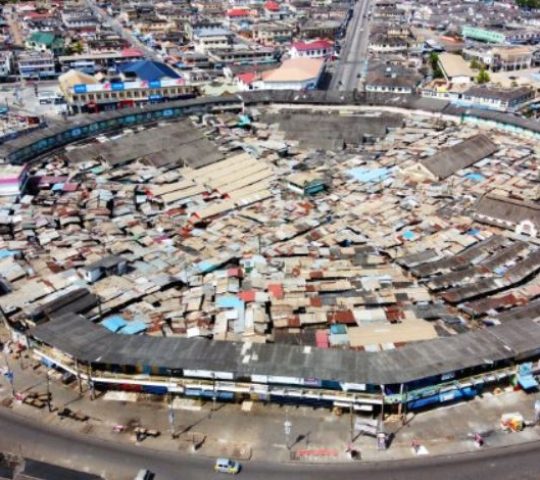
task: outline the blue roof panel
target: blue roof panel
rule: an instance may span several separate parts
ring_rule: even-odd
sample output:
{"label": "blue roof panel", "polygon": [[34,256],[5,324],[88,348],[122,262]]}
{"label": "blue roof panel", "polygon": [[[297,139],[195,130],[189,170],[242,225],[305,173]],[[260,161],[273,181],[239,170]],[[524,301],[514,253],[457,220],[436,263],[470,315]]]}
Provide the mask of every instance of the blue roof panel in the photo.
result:
{"label": "blue roof panel", "polygon": [[177,79],[181,78],[171,67],[163,63],[147,60],[141,60],[139,61],[123,63],[118,66],[118,70],[122,73],[130,73],[136,75],[140,80],[147,81],[153,81],[160,80],[164,78],[170,78]]}

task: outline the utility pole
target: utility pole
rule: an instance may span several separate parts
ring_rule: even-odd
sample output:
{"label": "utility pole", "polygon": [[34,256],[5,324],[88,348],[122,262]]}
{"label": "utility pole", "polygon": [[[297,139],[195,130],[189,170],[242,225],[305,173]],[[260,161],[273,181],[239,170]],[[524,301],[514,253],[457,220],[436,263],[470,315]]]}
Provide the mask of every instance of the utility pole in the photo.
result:
{"label": "utility pole", "polygon": [[79,362],[77,360],[76,362],[76,369],[78,382],[79,394],[81,397],[83,394],[82,379],[79,366]]}
{"label": "utility pole", "polygon": [[288,416],[288,409],[286,406],[285,412],[284,431],[285,435],[286,447],[289,452],[291,447],[290,444],[290,436],[292,427],[292,423],[289,421]]}
{"label": "utility pole", "polygon": [[398,413],[400,420],[403,420],[403,414],[404,394],[404,384],[401,384],[400,387],[400,395],[398,409]]}
{"label": "utility pole", "polygon": [[212,411],[213,413],[216,409],[217,392],[216,389],[216,378],[215,373],[212,373],[213,385],[212,407],[211,413]]}
{"label": "utility pole", "polygon": [[92,379],[92,368],[90,362],[88,365],[87,378],[88,376],[88,385],[90,392],[90,397],[91,401],[95,400],[95,390],[94,383]]}
{"label": "utility pole", "polygon": [[12,398],[15,398],[16,394],[14,386],[14,376],[13,372],[10,367],[8,360],[7,354],[4,345],[3,352],[4,358],[7,370],[7,371],[5,375],[8,379],[10,383],[11,387]]}
{"label": "utility pole", "polygon": [[168,396],[169,396],[168,409],[168,419],[171,438],[174,439],[175,435],[174,423],[175,419],[175,415],[174,411],[172,407],[172,394],[169,393]]}
{"label": "utility pole", "polygon": [[350,406],[350,439],[351,447],[352,449],[352,444],[354,440],[354,401],[353,401]]}
{"label": "utility pole", "polygon": [[47,390],[46,392],[47,396],[47,400],[48,410],[50,414],[52,411],[51,398],[52,394],[50,388],[50,383],[49,370],[47,367],[46,374],[46,383]]}

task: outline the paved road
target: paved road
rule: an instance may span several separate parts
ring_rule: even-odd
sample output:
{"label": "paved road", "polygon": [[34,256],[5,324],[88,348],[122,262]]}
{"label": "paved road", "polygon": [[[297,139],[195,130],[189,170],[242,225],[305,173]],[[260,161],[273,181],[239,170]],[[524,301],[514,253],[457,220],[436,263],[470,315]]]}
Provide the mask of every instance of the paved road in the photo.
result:
{"label": "paved road", "polygon": [[86,4],[102,22],[112,28],[114,32],[115,32],[129,42],[133,46],[138,48],[143,51],[146,57],[159,62],[161,59],[157,52],[143,43],[128,30],[123,27],[118,21],[108,15],[106,11],[102,9],[96,4],[94,0],[86,0]]}
{"label": "paved road", "polygon": [[330,87],[331,89],[346,90],[352,90],[358,87],[359,81],[359,74],[365,75],[367,63],[367,51],[369,35],[369,27],[368,12],[370,4],[370,0],[357,0],[354,10],[353,16],[348,27],[345,41],[335,71]]}
{"label": "paved road", "polygon": [[[158,473],[157,480],[183,480],[224,478],[212,471],[213,459],[157,451],[138,446],[115,443],[41,424],[36,424],[5,409],[0,409],[0,450],[13,452],[39,459],[55,460],[65,465],[94,472],[115,480],[132,479],[138,469],[145,467]],[[517,478],[521,480],[538,479],[540,475],[540,443],[530,443],[522,446],[480,451],[474,454],[396,462],[383,462],[376,464],[348,464],[334,465],[276,464],[257,462],[246,462],[239,478],[262,480],[278,479],[313,480],[318,478],[326,480],[362,479],[377,480],[465,480],[472,479],[506,480],[510,478]]]}

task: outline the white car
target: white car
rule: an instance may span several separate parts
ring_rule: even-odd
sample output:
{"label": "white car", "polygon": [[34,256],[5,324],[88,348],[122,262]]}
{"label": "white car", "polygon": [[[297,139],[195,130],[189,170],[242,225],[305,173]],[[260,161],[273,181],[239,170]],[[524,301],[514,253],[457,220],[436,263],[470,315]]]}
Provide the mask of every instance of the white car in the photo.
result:
{"label": "white car", "polygon": [[214,467],[215,471],[222,473],[234,474],[238,474],[240,470],[241,466],[239,462],[226,458],[217,458],[216,462]]}

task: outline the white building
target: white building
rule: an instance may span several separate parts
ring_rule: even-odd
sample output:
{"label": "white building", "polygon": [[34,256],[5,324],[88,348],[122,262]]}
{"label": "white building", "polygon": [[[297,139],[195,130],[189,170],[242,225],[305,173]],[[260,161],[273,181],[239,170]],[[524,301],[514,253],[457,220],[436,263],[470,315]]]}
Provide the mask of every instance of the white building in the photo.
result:
{"label": "white building", "polygon": [[9,76],[12,72],[13,60],[13,51],[0,51],[0,77],[5,77]]}
{"label": "white building", "polygon": [[253,89],[291,90],[308,90],[316,88],[324,68],[324,59],[300,58],[286,59],[279,68],[266,72],[262,74],[262,79],[253,83]]}
{"label": "white building", "polygon": [[301,57],[306,58],[325,58],[334,54],[334,46],[332,42],[322,39],[315,40],[306,42],[302,41],[294,42],[291,46],[289,53],[292,58],[297,58]]}

